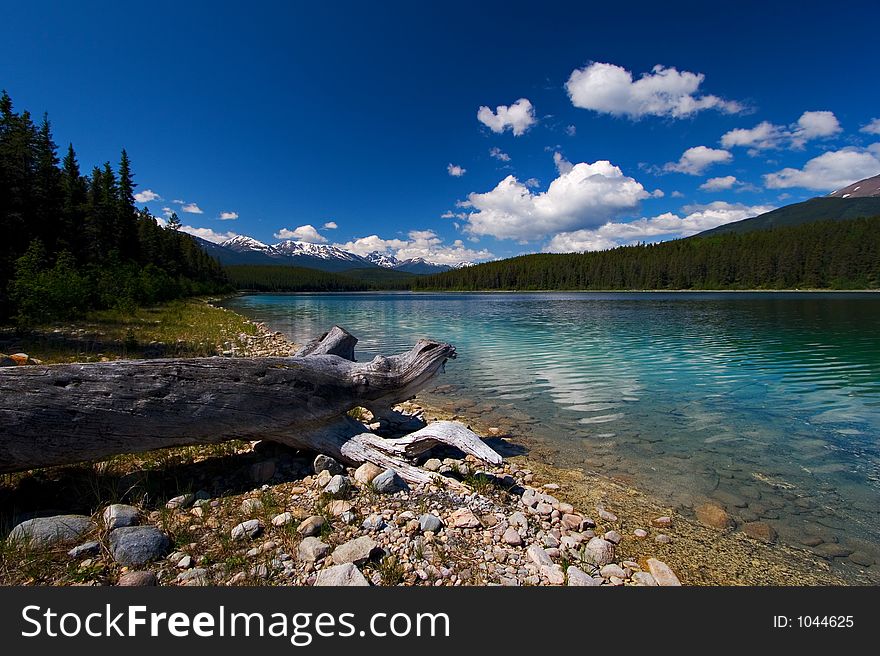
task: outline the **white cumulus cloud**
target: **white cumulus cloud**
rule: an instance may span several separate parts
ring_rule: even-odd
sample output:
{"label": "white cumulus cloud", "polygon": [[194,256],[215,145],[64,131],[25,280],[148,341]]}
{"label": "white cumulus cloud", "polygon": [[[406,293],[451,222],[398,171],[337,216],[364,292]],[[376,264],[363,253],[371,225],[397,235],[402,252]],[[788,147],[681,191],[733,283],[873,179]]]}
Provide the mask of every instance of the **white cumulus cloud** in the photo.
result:
{"label": "white cumulus cloud", "polygon": [[739,182],[736,177],[729,174],[728,176],[718,177],[708,179],[708,180],[699,186],[701,190],[714,191],[730,189]]}
{"label": "white cumulus cloud", "polygon": [[220,243],[234,237],[239,236],[234,232],[217,232],[209,228],[200,228],[187,225],[183,225],[180,229],[181,231],[201,238],[214,243]]}
{"label": "white cumulus cloud", "polygon": [[407,239],[384,239],[376,235],[372,235],[355,239],[345,243],[335,244],[338,248],[363,256],[376,251],[386,254],[390,254],[401,260],[416,258],[422,258],[433,263],[453,265],[462,262],[472,262],[491,259],[495,256],[486,249],[475,250],[467,247],[462,240],[455,240],[450,244],[446,244],[433,230],[413,230],[408,233]]}
{"label": "white cumulus cloud", "polygon": [[500,148],[496,147],[492,147],[489,151],[490,156],[500,161],[509,162],[511,158],[507,153],[503,152]]}
{"label": "white cumulus cloud", "polygon": [[337,223],[333,221],[327,221],[323,226],[324,229],[337,229],[338,227]]}
{"label": "white cumulus cloud", "polygon": [[149,189],[146,189],[142,191],[134,194],[134,200],[138,203],[146,203],[163,200],[159,194]]}
{"label": "white cumulus cloud", "polygon": [[628,222],[609,222],[595,229],[566,232],[555,235],[544,248],[544,252],[576,252],[602,250],[643,241],[656,241],[660,238],[674,238],[690,236],[715,227],[761,214],[775,208],[766,204],[753,206],[716,201],[705,205],[692,205],[682,208],[684,216],[670,212],[648,218],[642,218]]}
{"label": "white cumulus cloud", "polygon": [[297,227],[293,230],[284,227],[274,234],[275,239],[288,239],[316,244],[321,243],[326,243],[328,240],[322,235],[310,224]]}
{"label": "white cumulus cloud", "polygon": [[222,211],[219,216],[219,220],[235,220],[239,218],[239,213],[232,211]]}
{"label": "white cumulus cloud", "polygon": [[204,214],[203,210],[195,203],[188,203],[182,205],[181,210],[184,212],[195,214]]}
{"label": "white cumulus cloud", "polygon": [[516,137],[524,134],[536,121],[534,108],[531,102],[525,98],[521,98],[509,106],[501,105],[497,106],[494,112],[487,106],[480,106],[477,115],[478,120],[496,133],[502,133],[509,128]]}
{"label": "white cumulus cloud", "polygon": [[466,169],[460,166],[449,163],[447,167],[447,171],[450,176],[455,177],[462,177],[466,173]]}
{"label": "white cumulus cloud", "polygon": [[880,118],[875,118],[861,128],[860,127],[860,131],[869,134],[880,135]]}
{"label": "white cumulus cloud", "polygon": [[566,84],[566,89],[573,105],[577,107],[618,116],[626,116],[634,120],[644,116],[659,116],[675,118],[682,118],[707,109],[713,109],[727,113],[739,113],[744,107],[738,102],[725,100],[715,95],[698,95],[699,89],[705,78],[703,74],[677,70],[673,67],[654,66],[651,72],[644,74],[635,81],[631,72],[620,66],[608,63],[595,62],[572,72]]}
{"label": "white cumulus cloud", "polygon": [[859,180],[880,174],[880,143],[876,143],[866,148],[849,147],[839,150],[826,152],[810,160],[800,169],[790,167],[764,175],[765,187],[773,189],[797,187],[822,191],[830,191],[844,187]]}
{"label": "white cumulus cloud", "polygon": [[466,232],[475,236],[490,235],[500,239],[513,239],[524,242],[540,239],[550,234],[598,225],[622,212],[637,207],[639,202],[650,195],[638,181],[624,175],[620,169],[607,161],[601,160],[593,163],[563,164],[560,157],[560,174],[544,192],[535,192],[511,174],[490,191],[485,193],[471,193],[462,205],[473,210],[467,217]]}
{"label": "white cumulus cloud", "polygon": [[796,123],[786,127],[764,121],[752,128],[738,128],[725,133],[721,139],[721,145],[727,148],[739,146],[750,148],[749,153],[754,155],[763,150],[788,148],[797,150],[803,148],[808,141],[832,137],[840,133],[842,129],[836,116],[830,111],[807,111],[800,116]]}
{"label": "white cumulus cloud", "polygon": [[726,150],[716,149],[711,148],[701,145],[687,149],[682,155],[678,162],[669,162],[664,165],[663,170],[667,171],[684,173],[692,175],[701,175],[706,169],[715,164],[721,164],[730,162],[733,158],[730,152]]}

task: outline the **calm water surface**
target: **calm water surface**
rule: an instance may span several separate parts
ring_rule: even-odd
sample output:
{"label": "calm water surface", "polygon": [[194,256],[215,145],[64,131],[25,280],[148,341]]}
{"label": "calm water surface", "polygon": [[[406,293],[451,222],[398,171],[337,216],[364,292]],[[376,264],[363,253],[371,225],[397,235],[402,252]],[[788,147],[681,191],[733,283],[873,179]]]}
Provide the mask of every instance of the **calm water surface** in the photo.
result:
{"label": "calm water surface", "polygon": [[554,447],[559,465],[578,466],[625,478],[672,506],[686,509],[709,499],[722,505],[741,522],[760,520],[774,525],[782,540],[792,544],[838,543],[854,556],[834,560],[839,567],[857,567],[853,562],[880,561],[880,294],[741,293],[396,294],[260,295],[240,297],[227,303],[229,308],[265,323],[298,342],[308,341],[338,323],[359,338],[358,360],[407,350],[417,338],[428,337],[453,343],[460,354],[437,384],[454,386],[451,394],[428,394],[427,400],[456,405],[464,415],[479,415],[484,422],[531,435]]}

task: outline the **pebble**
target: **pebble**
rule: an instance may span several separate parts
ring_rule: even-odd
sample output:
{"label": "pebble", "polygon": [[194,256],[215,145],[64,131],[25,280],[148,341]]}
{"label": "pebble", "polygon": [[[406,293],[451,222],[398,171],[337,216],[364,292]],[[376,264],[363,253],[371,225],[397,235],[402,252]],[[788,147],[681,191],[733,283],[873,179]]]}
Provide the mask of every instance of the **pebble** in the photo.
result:
{"label": "pebble", "polygon": [[663,562],[653,558],[648,558],[647,563],[651,574],[659,586],[681,586],[681,582],[668,565]]}
{"label": "pebble", "polygon": [[84,556],[90,556],[97,555],[100,551],[100,543],[95,541],[90,541],[79,545],[67,552],[70,557],[75,559]]}
{"label": "pebble", "polygon": [[573,587],[594,587],[600,585],[600,582],[595,579],[579,568],[575,566],[569,566],[566,571],[568,582],[568,586]]}
{"label": "pebble", "polygon": [[435,458],[431,458],[426,461],[423,466],[427,470],[433,472],[437,472],[443,464],[439,459]]}
{"label": "pebble", "polygon": [[553,562],[549,554],[542,548],[539,545],[533,544],[527,548],[526,553],[530,560],[535,564],[539,566],[546,565],[553,565]]}
{"label": "pebble", "polygon": [[619,565],[611,563],[600,568],[600,574],[605,578],[610,578],[615,577],[621,579],[626,579],[627,577],[626,573]]}
{"label": "pebble", "polygon": [[327,505],[327,509],[333,517],[339,517],[345,513],[352,510],[353,506],[349,501],[343,500],[334,500]]}
{"label": "pebble", "polygon": [[662,516],[656,518],[651,521],[651,524],[655,527],[660,528],[669,527],[672,523],[672,518],[668,516]]}
{"label": "pebble", "polygon": [[698,521],[708,527],[723,530],[729,528],[733,525],[733,521],[725,510],[716,504],[707,503],[696,506],[695,511]]}
{"label": "pebble", "polygon": [[302,539],[297,548],[297,553],[299,560],[307,564],[312,564],[325,557],[330,553],[330,546],[323,542],[317,538],[309,536]]}
{"label": "pebble", "polygon": [[633,533],[634,536],[640,539],[646,538],[648,536],[648,532],[645,530],[640,528],[634,530]]}
{"label": "pebble", "polygon": [[614,545],[610,542],[602,538],[592,537],[584,548],[584,558],[589,562],[600,567],[613,562],[614,556]]}
{"label": "pebble", "polygon": [[101,515],[105,526],[111,531],[117,528],[131,526],[138,524],[140,517],[140,511],[136,508],[132,506],[124,504],[111,504],[105,508]]}
{"label": "pebble", "polygon": [[662,544],[668,544],[672,542],[671,537],[665,534],[658,534],[655,538],[655,542]]}
{"label": "pebble", "polygon": [[301,536],[308,537],[318,535],[325,523],[325,521],[323,517],[319,515],[312,515],[301,522],[296,530]]}
{"label": "pebble", "polygon": [[273,526],[280,527],[285,526],[293,522],[294,519],[292,514],[289,512],[284,512],[277,515],[272,518],[271,522]]}
{"label": "pebble", "polygon": [[255,514],[263,509],[263,502],[259,499],[253,498],[249,498],[242,501],[240,508],[242,514],[248,516]]}
{"label": "pebble", "polygon": [[657,582],[651,574],[647,572],[643,572],[639,571],[634,573],[631,578],[632,581],[638,585],[643,586],[658,586]]}
{"label": "pebble", "polygon": [[620,543],[622,539],[621,534],[614,530],[610,530],[603,535],[604,539],[616,545]]}
{"label": "pebble", "polygon": [[252,519],[241,523],[232,528],[230,535],[235,540],[239,540],[247,538],[254,538],[261,533],[263,526],[259,519]]}
{"label": "pebble", "polygon": [[598,515],[603,521],[610,522],[618,522],[618,516],[612,512],[608,511],[601,507],[597,507],[597,511]]}
{"label": "pebble", "polygon": [[376,492],[384,494],[390,494],[405,488],[406,484],[397,474],[393,469],[386,469],[372,480],[372,486]]}
{"label": "pebble", "polygon": [[189,507],[195,499],[195,494],[187,493],[172,498],[167,501],[165,507],[168,509],[174,510]]}
{"label": "pebble", "polygon": [[151,571],[132,571],[124,573],[120,576],[117,585],[123,587],[143,587],[158,586],[158,581],[156,574]]}
{"label": "pebble", "polygon": [[513,546],[520,546],[524,543],[520,534],[513,526],[509,526],[504,532],[502,536],[502,541],[507,544]]}
{"label": "pebble", "polygon": [[356,469],[354,476],[355,481],[363,485],[369,485],[383,470],[375,464],[369,462],[365,462]]}
{"label": "pebble", "polygon": [[369,582],[353,563],[346,563],[319,570],[314,586],[321,586],[344,587],[357,586],[369,586]]}
{"label": "pebble", "polygon": [[424,513],[418,518],[419,528],[423,533],[427,532],[438,533],[443,526],[442,520],[437,516],[430,513]]}
{"label": "pebble", "polygon": [[376,542],[369,536],[361,536],[338,546],[332,553],[332,557],[334,564],[352,563],[359,564],[368,561],[372,553],[378,546]]}
{"label": "pebble", "polygon": [[340,474],[335,474],[324,488],[324,493],[336,498],[346,497],[349,492],[352,485],[349,478]]}
{"label": "pebble", "polygon": [[481,526],[479,519],[476,516],[471,510],[464,508],[460,508],[452,513],[451,517],[453,526],[456,528],[476,528]]}

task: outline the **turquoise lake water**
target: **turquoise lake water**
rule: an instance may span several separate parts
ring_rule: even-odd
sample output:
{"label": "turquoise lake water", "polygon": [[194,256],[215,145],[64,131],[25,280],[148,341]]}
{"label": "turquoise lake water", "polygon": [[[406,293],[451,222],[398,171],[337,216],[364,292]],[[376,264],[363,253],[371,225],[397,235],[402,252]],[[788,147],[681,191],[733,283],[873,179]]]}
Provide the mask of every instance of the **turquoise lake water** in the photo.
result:
{"label": "turquoise lake water", "polygon": [[561,466],[576,466],[622,478],[683,512],[707,500],[723,505],[740,522],[764,520],[777,529],[781,541],[827,554],[831,543],[855,554],[834,558],[836,567],[880,567],[880,295],[864,293],[627,293],[254,295],[236,298],[225,305],[303,343],[338,323],[360,339],[356,352],[359,361],[406,350],[421,336],[454,343],[459,355],[437,382],[445,394],[426,392],[426,399],[551,445]]}

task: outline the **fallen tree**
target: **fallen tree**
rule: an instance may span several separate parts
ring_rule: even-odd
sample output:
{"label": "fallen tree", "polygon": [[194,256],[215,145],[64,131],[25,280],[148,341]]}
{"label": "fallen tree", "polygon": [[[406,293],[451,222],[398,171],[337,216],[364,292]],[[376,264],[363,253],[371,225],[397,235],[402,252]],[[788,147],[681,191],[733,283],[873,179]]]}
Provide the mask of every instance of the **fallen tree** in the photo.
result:
{"label": "fallen tree", "polygon": [[411,398],[456,355],[453,345],[421,339],[409,352],[360,364],[354,360],[355,337],[335,325],[331,331],[290,357],[164,359],[0,368],[0,473],[67,464],[168,447],[217,443],[233,439],[268,440],[324,453],[353,466],[367,461],[396,471],[406,482],[427,482],[434,474],[412,465],[408,460],[437,444],[449,444],[488,463],[499,464],[502,458],[464,425],[456,422],[436,422],[398,439],[384,439],[347,415],[354,407],[366,407],[376,418],[395,421],[394,405]]}

